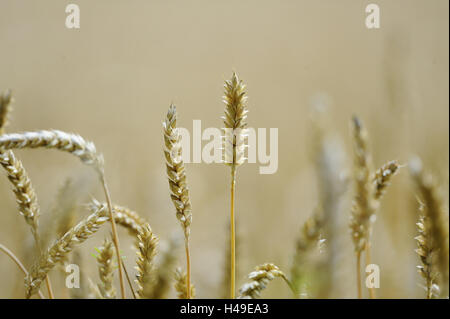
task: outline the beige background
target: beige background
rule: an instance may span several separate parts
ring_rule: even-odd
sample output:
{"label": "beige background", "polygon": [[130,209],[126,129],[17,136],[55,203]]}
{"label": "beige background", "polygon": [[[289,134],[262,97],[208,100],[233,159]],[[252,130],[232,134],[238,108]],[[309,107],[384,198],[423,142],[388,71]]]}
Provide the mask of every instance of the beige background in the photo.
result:
{"label": "beige background", "polygon": [[[16,101],[9,132],[52,128],[76,132],[95,143],[106,159],[106,170],[114,201],[133,208],[149,220],[155,232],[166,240],[172,232],[180,232],[169,197],[163,158],[161,123],[171,101],[178,106],[181,126],[192,128],[192,119],[202,119],[202,127],[220,127],[223,110],[221,99],[224,82],[235,69],[248,86],[250,127],[279,128],[279,169],[275,175],[259,175],[257,164],[245,165],[238,171],[237,206],[240,238],[239,285],[256,264],[271,261],[288,271],[298,229],[316,205],[317,191],[314,164],[311,160],[311,99],[319,93],[326,94],[331,101],[328,117],[330,133],[341,138],[347,156],[346,165],[351,168],[351,141],[348,124],[352,114],[357,114],[367,123],[376,166],[392,158],[405,164],[412,154],[419,154],[447,188],[449,155],[448,42],[448,1],[375,1],[381,7],[381,29],[369,31],[364,25],[366,1],[75,1],[81,8],[81,30],[69,30],[64,27],[66,1],[23,1],[1,0],[0,6],[0,89],[13,88]],[[187,169],[193,204],[192,246],[193,276],[199,298],[219,297],[228,220],[229,172],[223,165],[189,164]],[[418,261],[414,253],[414,192],[407,170],[403,168],[383,202],[375,229],[373,258],[382,268],[380,295],[387,298],[419,297],[423,295],[415,268]],[[55,192],[67,176],[93,174],[70,155],[42,150],[17,152],[30,174],[39,196],[44,221],[54,202]],[[13,196],[6,178],[0,179],[0,241],[23,257],[30,232],[16,210]],[[0,298],[22,297],[21,275],[5,256],[0,255]],[[352,247],[345,227],[341,235],[348,243],[341,253],[349,259],[337,272],[342,282],[338,297],[355,297]],[[90,255],[103,237],[99,235],[84,245],[85,267],[93,281],[97,280],[95,261]],[[275,283],[264,293],[266,297],[289,297],[289,291],[280,283]],[[122,243],[131,270],[134,257],[130,241]],[[91,194],[101,196],[96,183]],[[342,220],[349,218],[347,208]]]}

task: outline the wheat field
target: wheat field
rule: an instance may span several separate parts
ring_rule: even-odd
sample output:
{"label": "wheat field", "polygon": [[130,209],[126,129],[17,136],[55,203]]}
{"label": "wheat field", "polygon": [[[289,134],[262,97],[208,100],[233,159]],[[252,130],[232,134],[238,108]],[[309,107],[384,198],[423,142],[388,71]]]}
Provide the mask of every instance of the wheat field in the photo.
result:
{"label": "wheat field", "polygon": [[[0,298],[448,298],[449,95],[448,2],[444,0],[426,1],[377,1],[381,11],[381,28],[369,31],[364,24],[366,1],[191,1],[76,1],[81,11],[81,26],[78,30],[65,28],[65,3],[55,0],[40,1],[4,0],[0,2],[0,251]],[[278,168],[274,174],[259,174],[259,164],[245,162],[245,149],[238,131],[231,140],[225,135],[224,145],[231,145],[231,163],[183,163],[182,149],[178,127],[193,131],[193,120],[201,120],[202,129],[278,128]],[[367,289],[365,266],[374,264],[379,268],[379,287]],[[80,288],[66,287],[69,265],[80,266]]]}

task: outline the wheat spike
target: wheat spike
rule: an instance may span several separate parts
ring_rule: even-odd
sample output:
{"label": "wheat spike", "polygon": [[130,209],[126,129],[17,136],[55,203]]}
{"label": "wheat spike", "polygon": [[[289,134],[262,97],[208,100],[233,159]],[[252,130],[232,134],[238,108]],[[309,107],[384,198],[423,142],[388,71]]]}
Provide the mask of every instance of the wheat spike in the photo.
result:
{"label": "wheat spike", "polygon": [[114,256],[114,248],[113,244],[109,239],[105,239],[102,246],[98,248],[99,254],[97,257],[97,261],[99,270],[99,275],[101,283],[98,286],[99,290],[101,294],[104,299],[116,299],[116,292],[113,286],[113,282],[114,272],[115,268],[113,260]]}
{"label": "wheat spike", "polygon": [[[174,276],[175,278],[175,282],[174,287],[177,293],[178,299],[188,299],[186,293],[187,289],[186,285],[187,279],[187,274],[182,269],[178,267],[175,271]],[[190,298],[195,298],[195,288],[193,284],[191,284],[190,291]]]}
{"label": "wheat spike", "polygon": [[394,160],[387,163],[377,170],[374,177],[375,188],[375,193],[374,198],[377,200],[381,199],[390,183],[391,178],[397,173],[400,166],[398,162]]}
{"label": "wheat spike", "polygon": [[417,247],[416,251],[421,261],[421,265],[417,267],[418,271],[425,280],[426,282],[426,298],[430,299],[440,290],[436,283],[436,274],[434,270],[433,259],[434,251],[432,239],[430,235],[429,222],[425,216],[421,216],[417,224],[416,223],[419,235],[415,238],[417,242]]}
{"label": "wheat spike", "polygon": [[165,121],[163,123],[165,148],[164,149],[168,179],[171,193],[171,198],[176,210],[176,215],[182,226],[186,238],[189,238],[190,232],[190,227],[192,220],[190,197],[186,179],[185,166],[182,157],[181,137],[176,126],[177,116],[175,105],[172,104],[169,108]]}
{"label": "wheat spike", "polygon": [[247,112],[248,114],[247,102],[246,87],[242,81],[238,77],[236,73],[234,72],[231,79],[226,81],[224,86],[225,92],[223,97],[223,101],[225,104],[225,115],[222,117],[225,129],[223,138],[224,140],[224,160],[225,164],[235,167],[239,166],[245,162],[245,129],[247,125]]}
{"label": "wheat spike", "polygon": [[7,151],[3,153],[0,152],[0,163],[6,171],[7,176],[13,187],[13,189],[19,209],[20,214],[23,216],[26,222],[31,228],[34,237],[38,239],[38,220],[40,213],[40,211],[35,192],[30,179],[21,162],[14,155],[12,151]]}
{"label": "wheat spike", "polygon": [[13,149],[34,148],[43,148],[56,149],[70,153],[79,158],[85,164],[94,166],[97,170],[103,170],[103,157],[97,153],[95,146],[92,142],[88,142],[78,135],[57,130],[42,130],[42,131],[18,133],[6,134],[0,136],[0,151]]}
{"label": "wheat spike", "polygon": [[138,284],[137,295],[141,298],[149,299],[152,295],[154,281],[155,269],[154,260],[157,253],[158,242],[158,238],[154,235],[149,224],[145,224],[140,230],[138,237],[137,253],[136,268],[137,272],[136,279],[137,286]]}
{"label": "wheat spike", "polygon": [[373,194],[375,194],[375,186],[372,182],[371,175],[372,166],[371,157],[368,151],[367,142],[367,133],[359,119],[355,117],[353,119],[353,130],[355,145],[355,170],[354,175],[356,190],[354,201],[352,207],[352,214],[350,220],[350,226],[356,253],[360,253],[364,249],[368,240],[370,228],[376,208],[376,203],[373,198]]}
{"label": "wheat spike", "polygon": [[424,172],[422,165],[419,159],[413,159],[410,164],[410,171],[420,195],[421,200],[423,203],[423,209],[426,223],[425,231],[428,231],[431,238],[431,246],[434,254],[433,261],[433,267],[435,264],[437,275],[436,282],[441,288],[441,292],[443,296],[447,296],[448,292],[449,273],[449,244],[448,221],[445,213],[443,201],[440,189],[430,174]]}
{"label": "wheat spike", "polygon": [[33,266],[25,281],[26,293],[26,297],[29,298],[38,291],[42,282],[51,269],[58,263],[78,245],[84,242],[88,238],[98,231],[101,225],[108,221],[108,216],[105,211],[101,210],[88,216],[71,229],[63,236],[59,239],[44,252],[39,259]]}
{"label": "wheat spike", "polygon": [[292,290],[292,286],[286,276],[276,265],[269,263],[264,264],[256,267],[254,271],[249,274],[248,277],[251,281],[243,285],[239,291],[240,293],[239,299],[254,299],[258,297],[263,289],[265,289],[268,283],[274,279],[278,277],[283,279],[289,286]]}

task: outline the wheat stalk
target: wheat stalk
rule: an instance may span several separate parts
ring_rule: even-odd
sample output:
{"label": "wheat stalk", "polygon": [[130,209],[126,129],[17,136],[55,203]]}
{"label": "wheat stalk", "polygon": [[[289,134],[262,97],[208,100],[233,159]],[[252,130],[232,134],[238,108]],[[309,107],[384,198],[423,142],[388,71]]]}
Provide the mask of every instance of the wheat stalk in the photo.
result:
{"label": "wheat stalk", "polygon": [[155,268],[154,261],[155,257],[157,253],[158,242],[158,238],[154,235],[149,224],[145,224],[140,230],[138,236],[137,254],[136,267],[137,273],[136,278],[136,282],[138,286],[137,295],[141,298],[150,298],[152,294],[154,281],[154,276],[153,278]]}
{"label": "wheat stalk", "polygon": [[246,87],[234,71],[232,78],[226,81],[224,86],[225,90],[223,100],[225,104],[225,116],[222,117],[225,127],[223,139],[224,139],[224,162],[231,167],[231,188],[230,193],[231,197],[230,218],[230,226],[231,230],[230,235],[230,256],[231,262],[230,273],[230,295],[233,300],[235,297],[236,259],[235,252],[235,198],[236,170],[238,166],[244,163],[245,159],[244,153],[245,149],[245,145],[244,141],[245,137],[245,128],[247,124],[247,102]]}
{"label": "wheat stalk", "polygon": [[[190,254],[189,247],[190,227],[192,220],[191,206],[189,194],[189,190],[187,186],[185,167],[182,157],[181,137],[176,126],[177,116],[175,105],[172,104],[169,108],[165,121],[163,122],[164,140],[165,145],[164,152],[166,163],[166,168],[171,194],[171,198],[176,210],[176,217],[180,222],[184,231],[185,243],[187,278],[186,287],[191,287],[191,277]],[[190,291],[188,289],[186,293],[189,299],[190,295]]]}
{"label": "wheat stalk", "polygon": [[20,214],[23,216],[26,222],[30,226],[33,236],[38,244],[38,220],[40,213],[40,211],[35,192],[30,179],[21,162],[14,155],[12,151],[7,151],[0,154],[0,163],[5,170],[8,178],[12,185],[13,189],[19,209]]}
{"label": "wheat stalk", "polygon": [[[178,298],[181,299],[188,299],[186,293],[187,289],[186,285],[187,279],[186,281],[187,274],[182,269],[178,267],[175,271],[174,278],[175,276],[175,282],[174,287],[177,293]],[[191,284],[190,291],[190,298],[195,298],[195,288],[193,284]]]}
{"label": "wheat stalk", "polygon": [[[28,273],[26,269],[21,262],[15,255],[15,254],[8,249],[8,248],[1,244],[0,245],[0,251],[4,252],[7,256],[11,258],[11,259],[19,268],[25,276],[28,276]],[[39,291],[38,292],[39,296],[41,299],[45,299],[44,298],[43,294]]]}
{"label": "wheat stalk", "polygon": [[243,285],[239,291],[240,294],[239,299],[254,299],[258,297],[263,289],[265,289],[268,283],[274,279],[278,277],[283,279],[287,283],[291,290],[295,293],[295,290],[285,274],[275,265],[270,263],[265,263],[265,264],[257,266],[254,271],[249,274],[248,277],[251,281]]}
{"label": "wheat stalk", "polygon": [[113,286],[114,269],[115,267],[113,262],[114,254],[114,247],[111,241],[105,239],[102,246],[98,248],[99,255],[97,256],[97,260],[101,284],[97,285],[101,294],[104,299],[116,299],[116,292]]}
{"label": "wheat stalk", "polygon": [[432,250],[435,255],[432,262],[438,271],[439,276],[435,278],[442,290],[441,294],[445,296],[448,294],[449,270],[449,246],[448,221],[445,216],[443,201],[440,189],[430,174],[424,172],[421,163],[419,159],[413,159],[410,164],[410,171],[420,195],[423,203],[423,207],[426,224],[425,231],[429,232],[430,240],[426,243],[431,246]]}

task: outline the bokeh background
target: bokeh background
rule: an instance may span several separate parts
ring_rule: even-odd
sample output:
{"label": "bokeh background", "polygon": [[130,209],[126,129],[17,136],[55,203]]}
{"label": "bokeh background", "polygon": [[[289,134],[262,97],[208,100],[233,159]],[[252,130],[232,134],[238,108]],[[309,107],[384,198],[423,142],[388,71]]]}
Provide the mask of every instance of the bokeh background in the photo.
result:
{"label": "bokeh background", "polygon": [[[276,175],[259,175],[257,164],[248,164],[239,169],[236,207],[239,233],[238,286],[245,282],[246,276],[257,264],[270,261],[289,272],[300,227],[317,205],[319,192],[314,157],[313,110],[325,104],[326,133],[339,143],[343,176],[352,172],[352,142],[349,125],[352,114],[357,114],[365,123],[370,135],[370,145],[377,168],[392,158],[403,164],[417,154],[440,181],[448,197],[449,131],[449,83],[448,0],[420,1],[376,1],[381,10],[381,28],[370,30],[365,27],[365,8],[369,1],[137,1],[59,1],[1,0],[0,5],[0,91],[11,88],[16,101],[8,132],[54,128],[78,133],[95,143],[106,159],[106,172],[114,202],[134,209],[147,219],[162,241],[181,231],[169,195],[162,150],[162,122],[170,102],[177,104],[180,126],[192,129],[192,120],[201,118],[203,127],[221,127],[223,83],[235,70],[247,85],[249,98],[249,126],[265,128],[276,127],[279,131],[279,166]],[[198,297],[211,298],[221,297],[229,214],[229,168],[218,164],[186,164],[193,205],[192,244],[193,279]],[[420,262],[415,254],[415,221],[418,215],[416,197],[407,169],[403,167],[381,203],[374,231],[372,260],[381,266],[381,286],[376,294],[386,298],[411,298],[424,296],[415,266]],[[80,205],[89,201],[89,196],[101,197],[100,186],[93,176],[94,172],[69,155],[47,150],[16,151],[29,172],[39,197],[42,213],[42,230],[50,221],[57,191],[67,178],[76,180]],[[29,267],[33,260],[29,248],[32,243],[30,232],[17,210],[8,180],[0,178],[0,241],[16,253]],[[352,191],[350,185],[337,216],[343,226],[338,233],[340,262],[335,266],[336,281],[331,296],[341,298],[356,297],[353,248],[347,227]],[[23,297],[23,276],[6,256],[0,255],[0,298]],[[83,245],[83,274],[97,283],[96,262],[92,255],[108,233],[105,229]],[[81,12],[81,29],[65,29],[65,6],[71,2],[79,4]],[[133,273],[134,251],[130,248],[133,242],[122,229],[120,235],[128,269]],[[274,282],[264,293],[264,297],[285,298],[292,296],[282,282]],[[55,270],[51,276],[58,297],[67,297],[62,274]],[[178,264],[185,265],[182,250]],[[80,218],[88,212],[80,210]]]}

